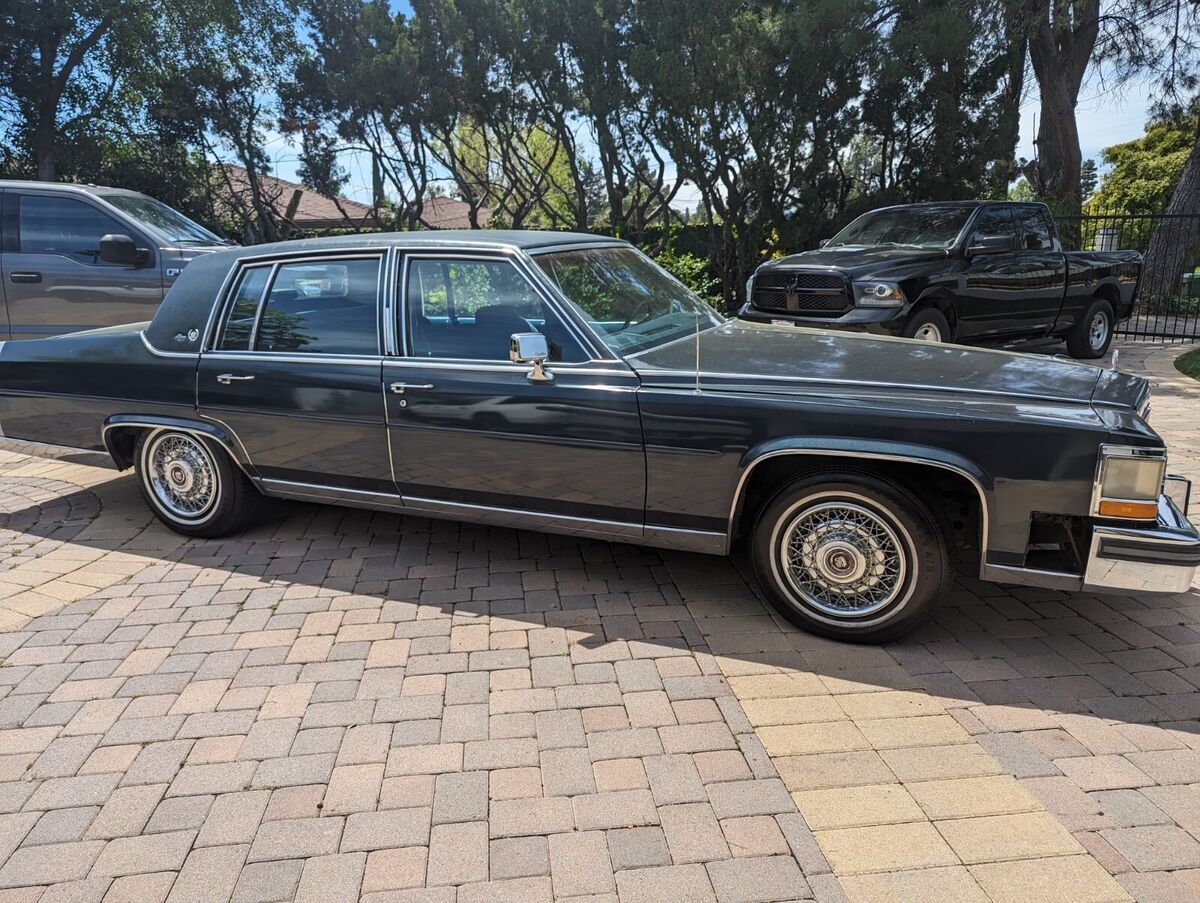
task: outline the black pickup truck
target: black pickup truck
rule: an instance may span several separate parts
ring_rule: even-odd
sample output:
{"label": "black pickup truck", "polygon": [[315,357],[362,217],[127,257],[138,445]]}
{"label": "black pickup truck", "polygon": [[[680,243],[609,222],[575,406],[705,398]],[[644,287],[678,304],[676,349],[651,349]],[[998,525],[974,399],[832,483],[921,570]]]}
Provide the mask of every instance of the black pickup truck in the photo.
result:
{"label": "black pickup truck", "polygon": [[747,320],[862,331],[939,342],[1007,344],[1025,340],[1062,338],[1075,358],[1099,358],[1107,352],[1116,322],[1132,314],[1142,259],[1136,251],[1064,251],[1047,206],[1035,203],[975,201],[905,205],[874,210],[856,219],[819,249],[763,263],[751,278],[740,317]]}

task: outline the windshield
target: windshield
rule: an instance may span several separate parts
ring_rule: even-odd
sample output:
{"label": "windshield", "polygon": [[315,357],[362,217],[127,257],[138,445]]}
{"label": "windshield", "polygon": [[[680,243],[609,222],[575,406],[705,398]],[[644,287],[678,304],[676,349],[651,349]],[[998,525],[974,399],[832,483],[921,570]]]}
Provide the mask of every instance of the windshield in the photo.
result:
{"label": "windshield", "polygon": [[173,242],[181,246],[208,246],[229,243],[162,202],[144,195],[120,193],[100,193],[100,197],[123,212],[165,235]]}
{"label": "windshield", "polygon": [[533,259],[556,283],[565,296],[612,350],[622,355],[631,355],[719,324],[724,320],[702,300],[651,260],[633,248],[607,247],[538,255]]}
{"label": "windshield", "polygon": [[952,247],[974,208],[966,205],[939,205],[929,206],[891,208],[870,212],[856,219],[826,244],[825,248],[850,247],[906,247],[943,250]]}

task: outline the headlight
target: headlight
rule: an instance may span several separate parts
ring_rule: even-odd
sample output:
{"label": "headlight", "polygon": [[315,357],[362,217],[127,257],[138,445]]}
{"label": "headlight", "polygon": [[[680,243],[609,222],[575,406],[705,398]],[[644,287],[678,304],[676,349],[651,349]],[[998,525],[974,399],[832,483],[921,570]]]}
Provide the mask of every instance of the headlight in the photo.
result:
{"label": "headlight", "polygon": [[1096,481],[1093,514],[1103,517],[1144,520],[1155,520],[1166,467],[1166,453],[1164,449],[1151,449],[1109,445],[1102,445]]}
{"label": "headlight", "polygon": [[905,303],[904,293],[898,284],[889,282],[871,281],[854,283],[856,305],[860,307],[899,307]]}

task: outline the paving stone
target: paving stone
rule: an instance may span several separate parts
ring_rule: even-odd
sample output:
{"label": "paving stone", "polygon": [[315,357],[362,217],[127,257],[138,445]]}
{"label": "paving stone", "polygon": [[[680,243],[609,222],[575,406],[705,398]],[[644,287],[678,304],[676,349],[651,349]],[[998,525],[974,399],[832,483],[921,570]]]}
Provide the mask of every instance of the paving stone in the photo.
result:
{"label": "paving stone", "polygon": [[708,874],[702,865],[668,866],[617,871],[616,878],[619,898],[624,903],[659,903],[664,900],[675,899],[698,903],[716,900]]}
{"label": "paving stone", "polygon": [[615,829],[608,832],[608,844],[613,868],[617,870],[643,868],[671,864],[671,856],[663,830],[659,827],[647,827]]}
{"label": "paving stone", "polygon": [[572,797],[576,826],[582,831],[659,824],[659,816],[651,793],[647,790],[629,790]]}
{"label": "paving stone", "polygon": [[437,775],[432,816],[433,824],[481,820],[487,819],[489,798],[487,773],[481,771]]}
{"label": "paving stone", "polygon": [[253,862],[279,859],[327,855],[337,852],[343,829],[343,818],[309,818],[305,819],[288,819],[264,822],[259,829],[248,855],[248,861]]}
{"label": "paving stone", "polygon": [[329,779],[322,809],[323,815],[346,815],[356,812],[369,812],[375,810],[384,774],[384,764],[364,764],[334,767]]}
{"label": "paving stone", "polygon": [[814,831],[814,835],[835,874],[839,876],[875,872],[934,867],[959,864],[959,860],[933,825],[927,822]]}
{"label": "paving stone", "polygon": [[[542,799],[536,798],[523,798],[491,801],[488,824],[492,838],[538,835],[542,835],[572,830],[577,824],[572,800],[564,797]],[[594,825],[580,823],[580,829],[591,829]],[[576,800],[590,799],[588,797],[580,797]]]}
{"label": "paving stone", "polygon": [[86,877],[105,846],[101,841],[85,841],[62,844],[50,844],[19,849],[11,855],[0,870],[0,888],[23,887],[52,884],[78,880]]}
{"label": "paving stone", "polygon": [[228,844],[247,844],[253,841],[268,804],[270,791],[238,792],[216,796],[195,842],[195,847],[201,847]]}
{"label": "paving stone", "polygon": [[179,871],[191,846],[196,833],[190,830],[160,834],[117,838],[109,842],[95,863],[93,874],[99,876],[116,876],[163,871]]}
{"label": "paving stone", "polygon": [[466,885],[459,889],[457,897],[458,903],[550,903],[552,895],[550,878],[521,878]]}
{"label": "paving stone", "polygon": [[716,816],[721,819],[741,816],[773,814],[792,811],[794,805],[784,785],[779,779],[771,779],[726,782],[706,785],[706,790]]}
{"label": "paving stone", "polygon": [[1058,856],[1050,858],[979,864],[970,867],[971,874],[993,903],[1060,903],[1066,899],[1075,903],[1106,903],[1127,898],[1115,880],[1089,856]]}
{"label": "paving stone", "polygon": [[963,863],[970,864],[1015,859],[1029,859],[1057,855],[1067,855],[1081,852],[1080,844],[1047,812],[1034,812],[1021,814],[957,819],[937,822],[937,828]]}
{"label": "paving stone", "polygon": [[1156,783],[1126,758],[1119,756],[1090,756],[1077,758],[1068,758],[1055,760],[1055,765],[1084,791],[1106,790],[1142,787]]}
{"label": "paving stone", "polygon": [[372,851],[392,847],[423,846],[428,844],[432,811],[426,807],[405,809],[390,809],[384,811],[352,814],[347,819],[341,841],[341,852]]}
{"label": "paving stone", "polygon": [[547,797],[595,793],[597,789],[594,777],[592,763],[587,750],[583,748],[565,748],[541,751],[540,764],[544,792]]}
{"label": "paving stone", "polygon": [[730,853],[723,834],[711,807],[706,803],[692,803],[662,807],[658,813],[675,865],[730,857]]}
{"label": "paving stone", "polygon": [[612,865],[610,861],[606,836],[601,831],[583,831],[550,835],[548,841],[554,894],[563,897],[610,892],[615,889]]}
{"label": "paving stone", "polygon": [[425,847],[405,847],[397,849],[382,849],[368,854],[362,880],[361,890],[364,895],[376,892],[421,888],[425,882],[427,851]]}
{"label": "paving stone", "polygon": [[488,825],[483,822],[466,822],[462,823],[434,825],[431,832],[427,873],[428,885],[459,885],[486,881],[488,876],[489,847],[488,836]]}
{"label": "paving stone", "polygon": [[503,838],[490,841],[490,877],[495,880],[524,877],[550,875],[549,847],[547,837],[529,837]]}
{"label": "paving stone", "polygon": [[711,862],[707,865],[709,876],[718,899],[724,903],[757,903],[761,901],[796,899],[809,896],[810,891],[799,867],[789,855],[759,858],[727,860]]}
{"label": "paving stone", "polygon": [[191,901],[208,899],[219,900],[228,899],[232,897],[249,848],[245,843],[240,845],[218,846],[196,849],[189,854],[172,886],[168,901]]}
{"label": "paving stone", "polygon": [[1115,821],[1118,827],[1135,827],[1160,824],[1171,824],[1171,820],[1159,807],[1155,805],[1141,792],[1134,790],[1115,790],[1111,791],[1099,791],[1088,794],[1104,814]]}
{"label": "paving stone", "polygon": [[840,880],[849,898],[854,900],[923,901],[951,900],[957,903],[989,903],[989,899],[969,871],[963,865],[846,876]]}
{"label": "paving stone", "polygon": [[299,903],[324,903],[331,900],[351,900],[359,895],[367,854],[359,852],[311,857],[305,861],[295,899]]}
{"label": "paving stone", "polygon": [[984,815],[995,815],[1034,811],[1040,808],[1038,801],[1017,781],[1008,775],[991,776],[911,783],[906,785],[907,790],[930,819],[957,818]]}
{"label": "paving stone", "polygon": [[292,899],[298,886],[304,862],[298,859],[256,863],[252,862],[245,865],[239,874],[233,897],[234,903],[276,903]]}
{"label": "paving stone", "polygon": [[926,815],[911,794],[910,789],[923,786],[919,784],[906,788],[898,783],[798,792],[794,795],[796,805],[812,830],[819,830],[912,822],[923,820]]}
{"label": "paving stone", "polygon": [[1123,857],[1140,871],[1200,867],[1200,844],[1183,830],[1173,825],[1156,825],[1139,827],[1112,829],[1100,832],[1102,837]]}

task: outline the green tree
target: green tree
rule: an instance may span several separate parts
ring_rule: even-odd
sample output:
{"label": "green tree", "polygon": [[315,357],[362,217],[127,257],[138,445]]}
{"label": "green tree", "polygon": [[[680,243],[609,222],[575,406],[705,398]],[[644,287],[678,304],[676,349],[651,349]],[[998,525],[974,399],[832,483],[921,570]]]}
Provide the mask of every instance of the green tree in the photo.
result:
{"label": "green tree", "polygon": [[1098,185],[1099,177],[1095,160],[1090,158],[1082,161],[1080,172],[1080,188],[1082,200],[1086,202],[1094,193]]}
{"label": "green tree", "polygon": [[1148,124],[1142,137],[1102,149],[1100,158],[1109,168],[1087,206],[1093,211],[1132,214],[1156,213],[1165,210],[1175,190],[1196,140],[1200,117],[1191,116],[1180,120],[1153,121]]}

